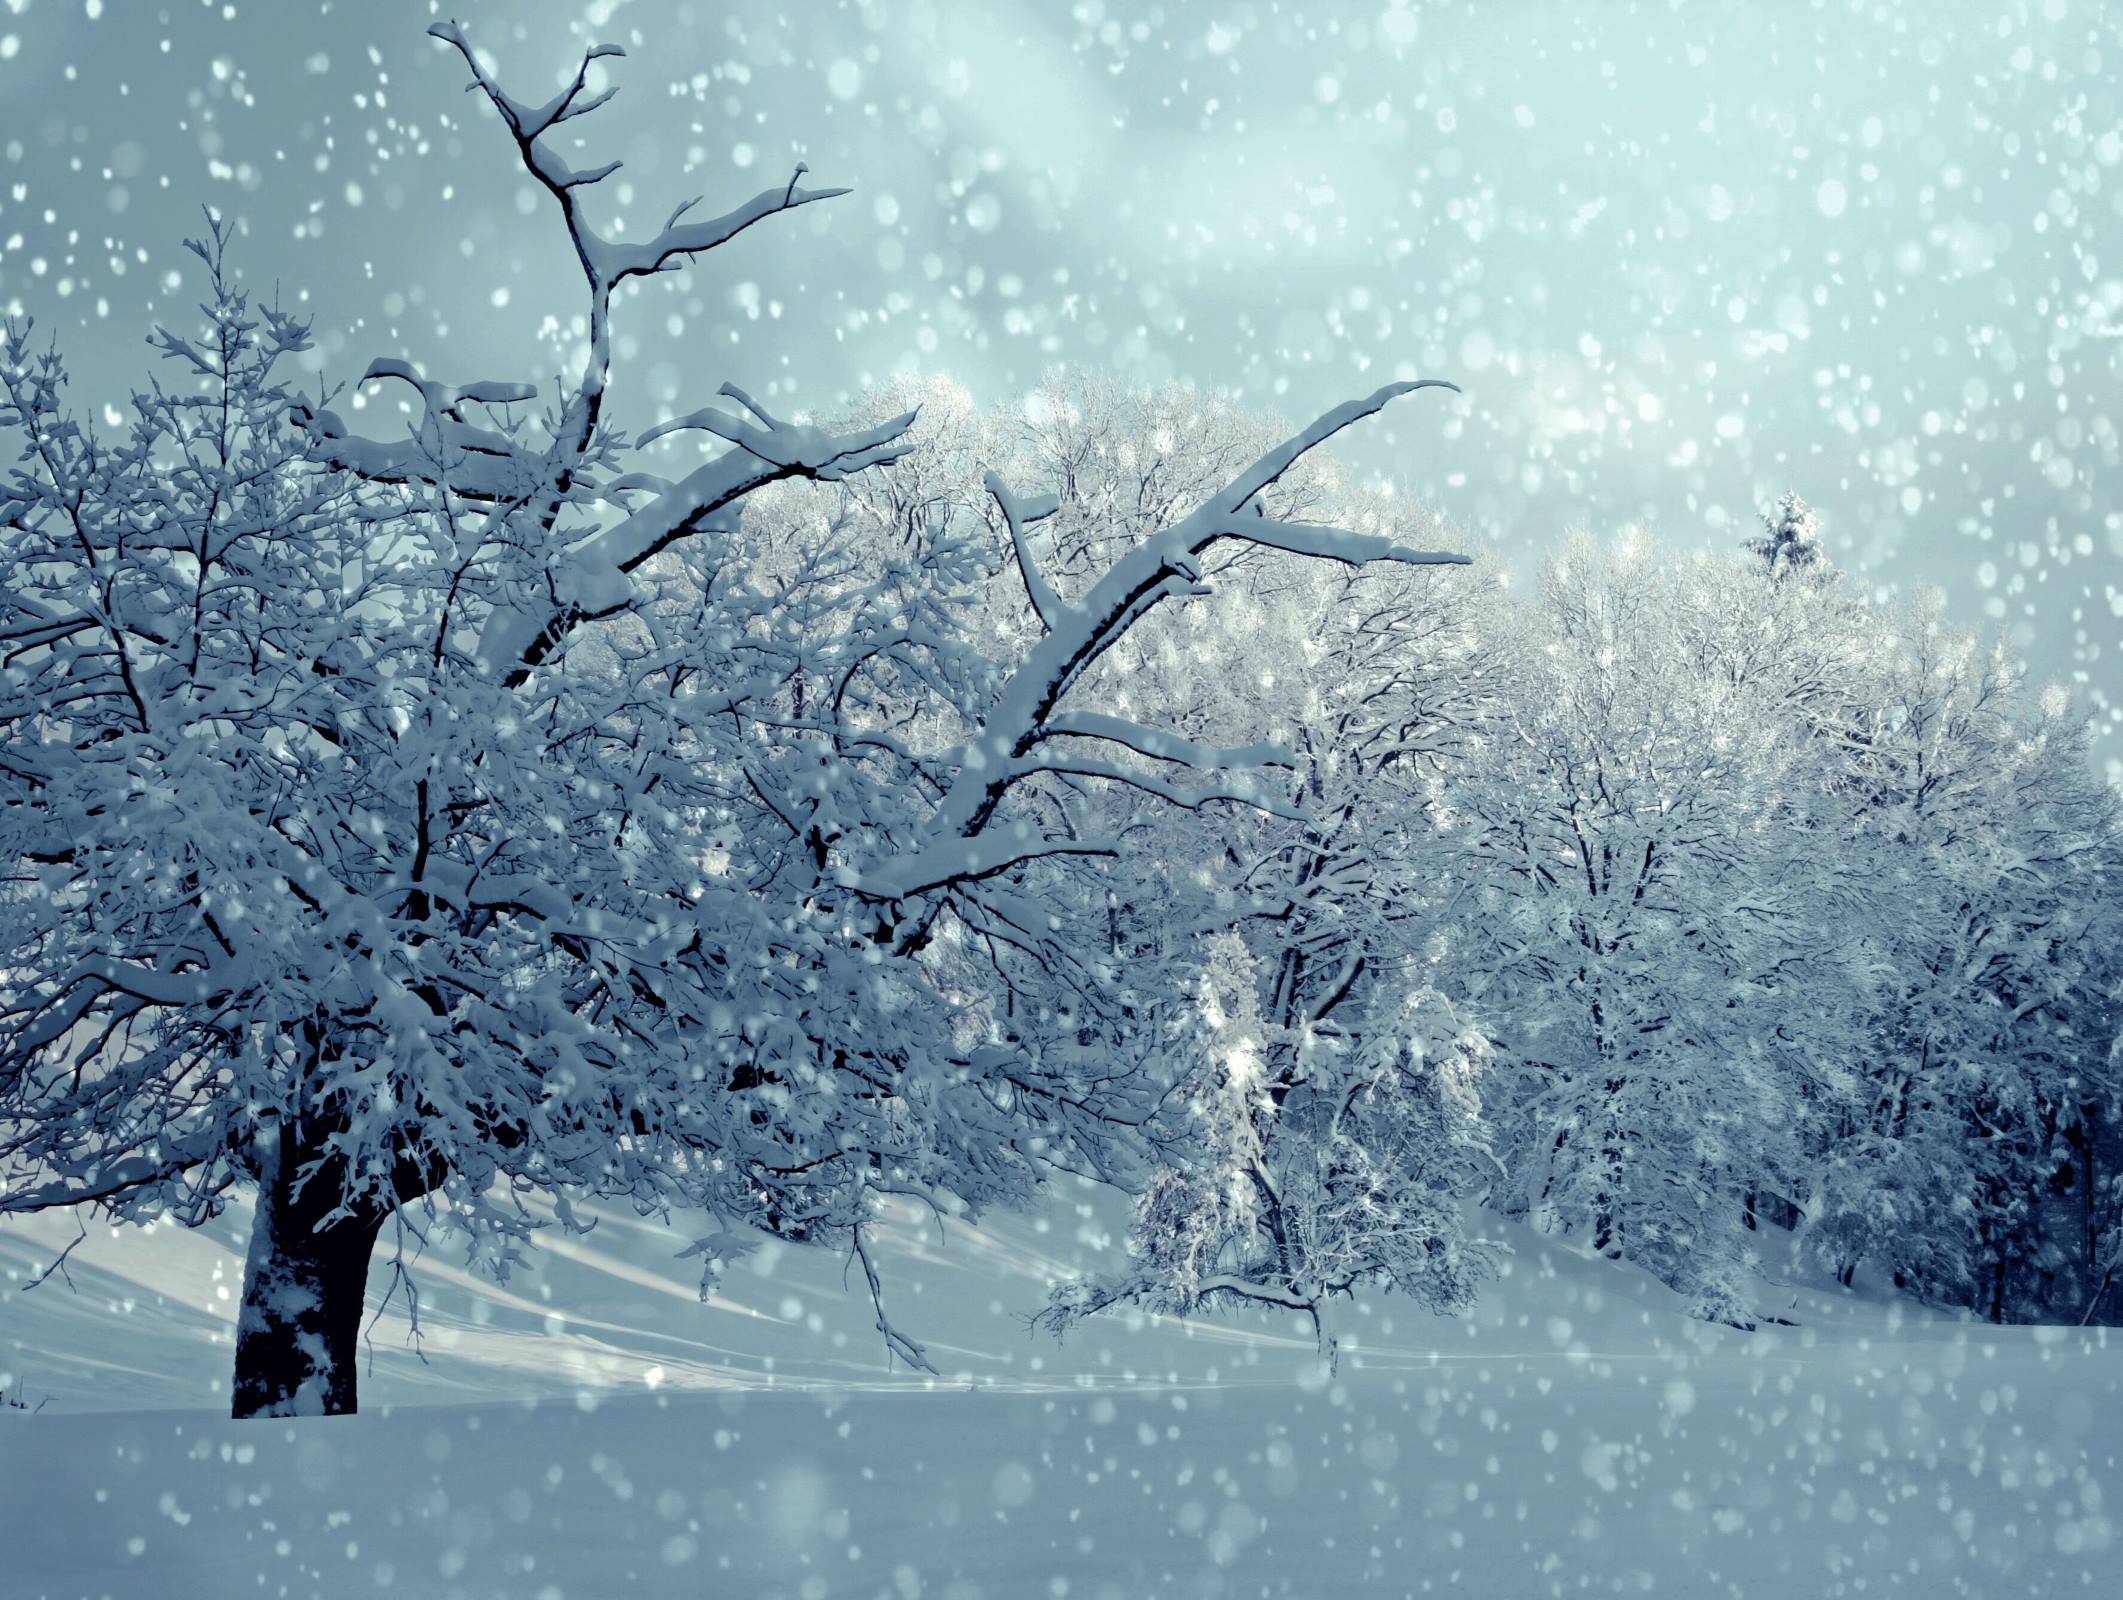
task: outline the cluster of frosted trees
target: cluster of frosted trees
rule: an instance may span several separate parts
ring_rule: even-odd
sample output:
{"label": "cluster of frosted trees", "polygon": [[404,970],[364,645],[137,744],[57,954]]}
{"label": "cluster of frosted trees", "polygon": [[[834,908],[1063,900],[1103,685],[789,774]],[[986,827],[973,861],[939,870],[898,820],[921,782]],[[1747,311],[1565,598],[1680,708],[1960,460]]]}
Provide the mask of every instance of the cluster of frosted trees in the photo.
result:
{"label": "cluster of frosted trees", "polygon": [[1868,1261],[1914,1292],[1996,1316],[2082,1314],[2102,1266],[2113,1183],[2119,844],[2114,797],[2099,786],[2061,694],[2030,694],[2003,653],[1944,623],[1935,599],[1860,606],[1822,565],[1777,562],[1773,528],[1767,560],[1663,559],[1641,546],[1574,547],[1550,567],[1522,619],[1514,701],[1493,770],[1468,774],[1463,882],[1484,902],[1484,916],[1448,919],[1474,947],[1469,983],[1508,1020],[1513,1089],[1502,1100],[1512,1158],[1507,1203],[1583,1230],[1596,1245],[1644,1260],[1721,1311],[1732,1309],[1733,1267],[1764,1225],[1799,1228],[1846,1280]]}
{"label": "cluster of frosted trees", "polygon": [[1796,501],[1744,559],[1663,559],[1642,544],[1572,544],[1524,594],[1454,553],[1420,507],[1342,482],[1314,448],[1419,384],[1392,384],[1287,436],[1204,400],[1067,381],[985,419],[942,383],[834,419],[787,420],[748,394],[630,433],[609,412],[614,327],[627,288],[837,191],[778,184],[725,214],[622,239],[591,220],[602,164],[573,127],[609,95],[599,48],[548,99],[518,100],[454,28],[437,28],[564,223],[586,296],[581,367],[554,391],[516,380],[449,385],[394,355],[369,369],[367,432],[281,375],[308,330],[245,297],[210,236],[199,327],[155,337],[170,372],[110,438],[71,419],[57,357],[17,326],[0,343],[0,427],[19,445],[0,515],[0,1213],[92,1204],[120,1218],[204,1221],[241,1192],[257,1202],[236,1353],[237,1414],[350,1410],[362,1293],[378,1243],[397,1262],[443,1211],[503,1273],[533,1230],[591,1200],[699,1218],[705,1272],[769,1234],[846,1251],[899,1358],[926,1360],[889,1314],[868,1231],[895,1196],[956,1216],[1023,1201],[1054,1170],[1112,1179],[1140,1196],[1129,1270],[1056,1293],[1054,1326],[1122,1301],[1186,1310],[1249,1302],[1309,1313],[1331,1343],[1335,1308],[1360,1288],[1462,1304],[1490,1265],[1462,1219],[1478,1199],[1657,1270],[1710,1316],[1747,1321],[1760,1242],[1789,1230],[1846,1277],[1871,1264],[1915,1292],[1997,1316],[2084,1311],[2113,1261],[2117,821],[2066,715],[1922,606],[1863,606],[1836,582]]}
{"label": "cluster of frosted trees", "polygon": [[[1119,707],[1155,706],[1199,743],[1267,742],[1290,752],[1275,805],[1180,816],[1118,789],[1088,799],[1146,842],[1111,872],[1115,949],[1171,1003],[1162,1049],[1180,1087],[1162,1109],[1165,1159],[1144,1187],[1133,1274],[1063,1291],[1056,1323],[1124,1297],[1166,1307],[1247,1296],[1329,1312],[1340,1287],[1385,1281],[1447,1305],[1472,1292],[1485,1263],[1454,1231],[1466,1195],[1652,1269],[1721,1321],[1749,1322],[1794,1255],[1993,1318],[2109,1317],[2123,1147],[2116,1116],[2123,991],[2123,830],[2063,694],[2022,682],[2006,654],[1944,620],[1935,597],[1867,603],[1832,568],[1804,502],[1787,496],[1754,543],[1726,554],[1684,554],[1639,538],[1573,539],[1524,582],[1501,566],[1328,568],[1244,549],[1203,572],[1217,599],[1154,617],[1102,664],[1096,693]],[[1064,496],[1036,551],[1052,572],[1096,569],[1109,542],[1195,498],[1263,435],[1260,426],[1187,393],[1135,397],[1082,380],[1054,385],[963,448],[1012,458]],[[1418,508],[1341,484],[1323,467],[1281,486],[1306,515],[1436,543]]]}

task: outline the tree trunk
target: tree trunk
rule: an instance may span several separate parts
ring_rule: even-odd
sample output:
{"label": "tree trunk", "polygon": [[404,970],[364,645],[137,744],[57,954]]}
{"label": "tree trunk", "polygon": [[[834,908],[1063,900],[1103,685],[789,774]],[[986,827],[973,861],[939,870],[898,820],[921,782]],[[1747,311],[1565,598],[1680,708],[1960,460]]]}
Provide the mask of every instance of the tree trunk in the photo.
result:
{"label": "tree trunk", "polygon": [[2082,1101],[2079,1106],[2079,1116],[2068,1136],[2080,1157],[2083,1240],[2085,1266],[2090,1275],[2096,1268],[2098,1263],[2099,1232],[2096,1216],[2096,1197],[2098,1178],[2096,1159],[2098,1102]]}
{"label": "tree trunk", "polygon": [[236,1346],[232,1414],[234,1418],[336,1415],[355,1413],[357,1351],[369,1260],[383,1220],[380,1212],[344,1216],[321,1228],[325,1213],[338,1198],[338,1185],[319,1180],[304,1194],[295,1193],[291,1158],[267,1163],[277,1169],[260,1188],[246,1264]]}

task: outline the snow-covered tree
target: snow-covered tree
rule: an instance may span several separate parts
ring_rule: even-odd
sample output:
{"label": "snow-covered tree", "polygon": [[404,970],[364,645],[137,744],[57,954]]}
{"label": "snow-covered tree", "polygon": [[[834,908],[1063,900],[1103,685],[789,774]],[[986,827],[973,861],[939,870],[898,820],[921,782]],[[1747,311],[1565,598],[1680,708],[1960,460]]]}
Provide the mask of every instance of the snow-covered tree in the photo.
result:
{"label": "snow-covered tree", "polygon": [[1502,1048],[1490,1098],[1510,1179],[1497,1193],[1503,1206],[1658,1271],[1713,1318],[1747,1321],[1745,1274],[1755,1209],[1770,1195],[1792,1202],[1805,1193],[1809,1127],[1843,1094],[1841,1058],[1864,996],[1865,968],[1845,914],[1848,890],[1823,843],[1819,767],[1789,712],[1783,674],[1747,668],[1765,613],[1730,592],[1758,581],[1730,563],[1677,561],[1638,537],[1603,545],[1578,538],[1549,567],[1516,636],[1509,736],[1455,798],[1470,816],[1463,896],[1439,927],[1455,951],[1454,996],[1478,1010]]}
{"label": "snow-covered tree", "polygon": [[1802,572],[1814,572],[1825,567],[1821,546],[1819,514],[1794,490],[1786,490],[1770,513],[1762,515],[1763,534],[1748,543],[1747,548],[1762,560],[1772,575],[1780,577]]}
{"label": "snow-covered tree", "polygon": [[[1216,600],[1165,611],[1114,653],[1098,687],[1117,702],[1171,703],[1194,738],[1221,744],[1268,740],[1290,756],[1277,807],[1230,810],[1180,830],[1168,810],[1124,803],[1111,824],[1154,837],[1116,877],[1115,942],[1132,966],[1172,973],[1161,987],[1181,999],[1148,1018],[1178,1084],[1156,1126],[1162,1160],[1140,1193],[1128,1270],[1061,1289],[1046,1319],[1057,1329],[1116,1302],[1180,1311],[1251,1302],[1308,1312],[1331,1350],[1336,1306],[1359,1287],[1398,1289],[1441,1309],[1465,1304],[1488,1261],[1461,1228],[1466,1202],[1491,1175],[1478,1092],[1485,1041],[1425,980],[1437,956],[1422,946],[1443,775],[1473,761],[1493,699],[1494,583],[1422,568],[1338,570],[1244,547],[1203,571]],[[1079,379],[1041,391],[1026,445],[1069,493],[1051,524],[1057,568],[1069,571],[1106,532],[1105,506],[1153,523],[1162,499],[1194,495],[1266,426],[1213,399],[1175,390],[1133,395]],[[1337,522],[1416,539],[1431,526],[1421,507],[1382,492],[1355,489],[1323,466],[1277,494]]]}
{"label": "snow-covered tree", "polygon": [[2094,1270],[2107,1202],[2100,1192],[2102,1163],[2112,1161],[2118,1084],[2111,1052],[2118,976],[2116,906],[2123,851],[2116,799],[2094,779],[2080,727],[2060,690],[2030,698],[2010,657],[1945,624],[1936,595],[1877,619],[1879,732],[1845,751],[1850,819],[1837,851],[1846,871],[1877,887],[1864,925],[1890,978],[1856,1055],[1866,1090],[1846,1128],[1824,1153],[1819,1191],[1810,1207],[1818,1247],[1846,1276],[1867,1259],[1925,1298],[1973,1307],[1989,1317],[2077,1310]]}
{"label": "snow-covered tree", "polygon": [[1263,980],[1242,940],[1228,933],[1212,940],[1201,961],[1195,1033],[1167,1040],[1184,1073],[1170,1113],[1186,1125],[1138,1193],[1125,1273],[1058,1285],[1041,1320],[1055,1332],[1119,1303],[1181,1314],[1239,1306],[1276,1307],[1308,1315],[1329,1360],[1337,1354],[1338,1307],[1360,1288],[1402,1293],[1438,1311],[1467,1307],[1492,1265],[1489,1251],[1464,1232],[1464,1207],[1491,1165],[1479,1081],[1488,1042],[1433,991],[1372,987],[1369,1010],[1343,1027],[1313,1029],[1297,1039],[1270,1025],[1258,1010]]}
{"label": "snow-covered tree", "polygon": [[[563,221],[587,294],[584,362],[544,408],[527,382],[442,383],[399,357],[375,362],[363,383],[405,385],[415,406],[404,437],[370,439],[275,376],[306,331],[236,289],[212,237],[203,333],[157,335],[184,382],[137,397],[129,434],[109,443],[63,413],[58,363],[10,328],[0,378],[22,454],[0,501],[0,845],[9,911],[0,959],[0,1213],[93,1203],[119,1219],[203,1222],[242,1189],[257,1199],[235,1359],[238,1415],[351,1410],[362,1284],[379,1235],[412,1236],[447,1207],[484,1265],[504,1270],[550,1201],[564,1224],[584,1198],[708,1212],[707,1270],[760,1229],[846,1248],[879,1295],[865,1233],[880,1195],[913,1195],[950,1214],[1027,1197],[1049,1166],[1112,1173],[1131,1161],[1159,1084],[1130,1011],[1095,873],[1123,847],[1097,830],[1088,794],[1121,787],[1180,808],[1279,801],[1250,770],[1275,752],[1215,749],[1081,693],[1104,657],[1165,600],[1198,592],[1209,553],[1235,544],[1342,563],[1448,564],[1461,558],[1265,511],[1263,498],[1318,445],[1421,383],[1391,384],[1241,461],[1190,505],[1172,504],[1064,590],[1042,570],[1032,542],[1044,505],[987,480],[992,522],[894,501],[895,547],[880,546],[866,474],[911,456],[913,414],[839,430],[778,417],[745,393],[626,438],[607,414],[616,299],[631,280],[679,268],[772,216],[837,195],[789,179],[720,216],[618,238],[589,215],[610,163],[579,154],[573,124],[611,97],[601,45],[543,102],[516,98],[454,25],[436,26]],[[997,538],[1030,607],[1021,651],[953,622],[994,567]],[[817,522],[741,518],[752,496],[791,479],[849,487]],[[648,446],[691,430],[727,446],[670,476]],[[900,1357],[924,1360],[878,1303],[879,1331]]]}

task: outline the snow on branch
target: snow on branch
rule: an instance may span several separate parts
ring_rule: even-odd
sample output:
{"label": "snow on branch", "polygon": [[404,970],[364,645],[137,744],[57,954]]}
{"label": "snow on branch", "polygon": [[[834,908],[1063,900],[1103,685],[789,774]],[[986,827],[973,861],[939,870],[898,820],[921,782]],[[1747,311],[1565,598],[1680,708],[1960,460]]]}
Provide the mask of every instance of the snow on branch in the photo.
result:
{"label": "snow on branch", "polygon": [[822,481],[839,481],[852,473],[896,460],[913,447],[906,436],[918,414],[918,409],[905,412],[871,428],[836,436],[816,427],[792,423],[774,416],[737,385],[725,382],[718,393],[735,400],[756,419],[757,425],[714,406],[656,425],[638,437],[636,444],[646,444],[675,432],[690,429],[707,431],[736,445],[759,460]]}
{"label": "snow on branch", "polygon": [[1289,821],[1304,821],[1305,814],[1265,796],[1258,784],[1242,774],[1227,780],[1188,785],[1103,760],[1056,755],[1027,757],[1013,765],[1013,780],[1042,774],[1099,778],[1127,785],[1183,809],[1195,810],[1212,801],[1232,801]]}
{"label": "snow on branch", "polygon": [[1411,564],[1470,564],[1469,556],[1396,545],[1330,526],[1294,523],[1256,517],[1240,522],[1226,536],[1296,554],[1357,566],[1380,560]]}
{"label": "snow on branch", "polygon": [[868,1248],[862,1227],[858,1225],[852,1231],[852,1248],[863,1269],[876,1321],[876,1329],[884,1338],[888,1351],[904,1360],[916,1370],[935,1375],[936,1369],[926,1356],[925,1347],[900,1332],[892,1323],[884,1306],[881,1280]]}
{"label": "snow on branch", "polygon": [[1463,555],[1413,549],[1381,537],[1348,530],[1272,521],[1257,514],[1256,497],[1309,451],[1404,394],[1430,387],[1458,390],[1440,379],[1390,384],[1368,396],[1336,407],[1256,461],[1190,514],[1122,554],[1074,605],[1056,609],[1047,633],[1031,648],[1011,676],[933,821],[936,834],[972,838],[985,826],[1032,748],[1055,733],[1054,710],[1067,690],[1146,613],[1170,595],[1200,592],[1200,554],[1228,538],[1357,565],[1377,560],[1414,564],[1467,564]]}
{"label": "snow on branch", "polygon": [[595,44],[586,51],[567,89],[536,109],[504,92],[481,64],[458,23],[453,20],[430,25],[429,35],[456,48],[474,74],[474,87],[480,89],[495,106],[518,139],[529,144],[558,123],[597,109],[616,94],[616,87],[599,92],[586,101],[577,101],[585,89],[590,66],[601,58],[624,58],[625,51],[615,44]]}
{"label": "snow on branch", "polygon": [[[907,412],[874,427],[844,434],[772,418],[732,384],[721,391],[753,410],[759,427],[719,410],[701,411],[650,430],[644,440],[685,427],[705,428],[739,445],[667,486],[626,517],[586,539],[550,564],[551,585],[529,605],[496,608],[478,642],[477,657],[516,684],[581,620],[611,614],[631,603],[634,591],[627,575],[680,539],[720,525],[719,516],[762,485],[795,476],[836,482],[855,472],[895,460],[912,447],[908,435],[916,414]],[[636,480],[633,487],[650,488],[649,480]]]}
{"label": "snow on branch", "polygon": [[1268,452],[1231,482],[1217,499],[1235,511],[1282,477],[1299,459],[1344,429],[1378,412],[1393,399],[1424,388],[1441,388],[1459,394],[1458,386],[1440,378],[1397,382],[1384,386],[1363,399],[1349,401],[1322,414],[1296,435]]}
{"label": "snow on branch", "polygon": [[421,377],[411,363],[398,358],[377,358],[360,381],[364,384],[389,380],[403,381],[420,394],[427,412],[461,422],[466,421],[464,409],[469,403],[487,406],[526,403],[536,400],[536,391],[528,385],[488,381],[452,388]]}
{"label": "snow on branch", "polygon": [[336,412],[296,400],[289,414],[308,437],[311,460],[376,483],[428,485],[465,500],[492,503],[523,496],[546,476],[542,454],[518,443],[507,431],[474,425],[467,413],[468,406],[499,409],[536,400],[536,390],[525,384],[489,381],[454,387],[423,378],[411,363],[399,358],[377,358],[360,379],[361,386],[389,380],[404,382],[421,396],[423,415],[403,442],[390,444],[353,434]]}
{"label": "snow on branch", "polygon": [[1304,1313],[1313,1317],[1323,1353],[1332,1353],[1324,1318],[1326,1290],[1309,1293],[1279,1281],[1233,1273],[1218,1273],[1176,1282],[1140,1270],[1116,1280],[1085,1279],[1064,1281],[1052,1289],[1048,1305],[1031,1318],[1034,1326],[1061,1338],[1078,1323],[1121,1305],[1144,1303],[1185,1316],[1209,1308],[1220,1298],[1238,1300]]}
{"label": "snow on branch", "polygon": [[586,444],[595,426],[610,368],[609,312],[612,289],[627,279],[681,266],[695,256],[713,250],[768,217],[851,192],[845,188],[803,189],[796,182],[808,169],[800,162],[784,186],[765,190],[731,210],[705,221],[680,221],[698,200],[688,200],[674,209],[661,230],[646,242],[608,239],[582,214],[577,192],[595,185],[621,168],[619,160],[577,170],[541,141],[557,125],[597,110],[617,93],[616,86],[588,93],[589,72],[596,61],[625,54],[617,45],[599,44],[586,51],[567,87],[537,107],[509,95],[479,58],[458,22],[432,24],[429,34],[457,51],[474,75],[467,91],[477,90],[494,106],[516,145],[522,165],[558,202],[590,293],[590,354],[578,388],[576,415],[579,443]]}
{"label": "snow on branch", "polygon": [[[906,453],[913,412],[843,436],[776,417],[734,383],[720,389],[743,413],[710,407],[651,428],[634,443],[646,444],[682,428],[702,429],[738,446],[673,484],[641,473],[600,484],[609,449],[598,428],[611,365],[610,300],[615,285],[714,248],[764,217],[846,191],[806,191],[792,180],[711,221],[681,222],[693,201],[677,207],[655,237],[641,244],[609,240],[581,213],[577,193],[616,171],[618,163],[577,171],[542,142],[556,126],[599,109],[617,91],[589,86],[594,63],[624,54],[615,45],[592,46],[558,94],[536,105],[505,90],[456,22],[440,22],[427,31],[464,58],[476,90],[493,106],[516,144],[521,163],[557,201],[590,290],[589,354],[543,446],[519,442],[512,418],[500,430],[473,425],[468,407],[503,408],[535,397],[524,384],[485,383],[453,388],[426,380],[407,362],[391,357],[372,364],[362,382],[401,380],[421,395],[424,413],[408,439],[394,444],[358,437],[333,412],[298,404],[292,410],[309,437],[311,459],[373,482],[428,486],[452,499],[483,505],[493,539],[501,521],[533,521],[557,549],[546,556],[530,529],[511,530],[504,541],[532,551],[532,568],[515,575],[481,629],[475,657],[514,686],[582,621],[615,615],[638,598],[626,575],[679,538],[715,527],[723,510],[764,484],[794,476],[833,482]],[[651,497],[628,507],[621,521],[561,551],[558,521],[563,505],[608,499],[622,491]]]}
{"label": "snow on branch", "polygon": [[848,187],[802,189],[794,181],[809,169],[799,161],[789,183],[779,190],[769,189],[716,218],[681,225],[675,221],[696,202],[688,202],[673,213],[673,221],[650,241],[632,244],[604,242],[599,262],[609,284],[667,269],[682,259],[712,250],[762,219],[812,203],[836,198],[852,192]]}
{"label": "snow on branch", "polygon": [[1004,518],[1029,601],[1045,628],[1050,632],[1071,608],[1057,595],[1040,572],[1023,533],[1023,526],[1051,515],[1059,509],[1059,497],[1048,496],[1034,502],[1020,502],[997,473],[990,471],[985,478],[985,486]]}
{"label": "snow on branch", "polygon": [[[1295,765],[1289,752],[1270,744],[1222,750],[1104,713],[1057,710],[1058,704],[1089,667],[1159,602],[1173,595],[1203,593],[1199,555],[1221,539],[1234,539],[1345,563],[1465,564],[1463,555],[1407,548],[1377,535],[1265,519],[1256,498],[1304,454],[1349,425],[1417,387],[1453,387],[1436,381],[1396,384],[1334,409],[1257,461],[1185,517],[1121,554],[1078,602],[1063,604],[1037,570],[1021,528],[1051,507],[1020,502],[993,473],[985,485],[1004,515],[1030,601],[1046,630],[1009,675],[976,735],[953,754],[955,767],[935,808],[897,849],[840,868],[841,885],[872,900],[895,903],[923,895],[952,891],[1047,856],[1117,854],[1111,844],[1060,836],[1022,815],[1000,820],[997,809],[1012,789],[1035,777],[1093,778],[1130,787],[1186,810],[1225,800],[1294,822],[1306,817],[1245,772],[1193,779],[1055,747],[1054,741],[1101,740],[1157,762],[1212,775],[1217,769]],[[922,937],[917,930],[901,944],[908,950]]]}
{"label": "snow on branch", "polygon": [[26,1215],[41,1211],[112,1202],[129,1193],[158,1185],[198,1166],[203,1156],[173,1161],[134,1155],[92,1168],[76,1177],[0,1192],[0,1214]]}
{"label": "snow on branch", "polygon": [[1285,747],[1272,741],[1231,748],[1210,747],[1174,734],[1101,713],[1083,712],[1060,712],[1048,718],[1040,737],[1074,737],[1102,740],[1118,744],[1154,759],[1206,768],[1253,766],[1295,767],[1295,756]]}
{"label": "snow on branch", "polygon": [[1118,853],[1113,843],[1097,840],[1046,838],[1023,822],[981,836],[944,838],[860,871],[845,870],[841,876],[846,886],[867,897],[894,902],[951,885],[991,877],[1030,860],[1063,855],[1112,857]]}

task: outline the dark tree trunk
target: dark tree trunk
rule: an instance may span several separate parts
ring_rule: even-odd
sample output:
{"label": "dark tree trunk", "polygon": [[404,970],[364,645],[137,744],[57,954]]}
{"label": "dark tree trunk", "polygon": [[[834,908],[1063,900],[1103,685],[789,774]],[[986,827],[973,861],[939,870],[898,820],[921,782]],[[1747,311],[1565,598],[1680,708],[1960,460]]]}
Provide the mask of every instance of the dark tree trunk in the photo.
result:
{"label": "dark tree trunk", "polygon": [[2096,1218],[2096,1196],[2098,1177],[2096,1166],[2096,1120],[2100,1110],[2097,1102],[2081,1101],[2079,1108],[2079,1116],[2067,1136],[2079,1157],[2084,1263],[2089,1274],[2095,1269],[2098,1259],[2099,1231]]}
{"label": "dark tree trunk", "polygon": [[294,1191],[292,1158],[269,1162],[274,1174],[261,1184],[246,1264],[236,1346],[232,1412],[233,1418],[338,1415],[356,1412],[356,1362],[368,1267],[383,1218],[379,1211],[365,1211],[320,1225],[339,1196],[339,1185],[319,1179],[300,1195]]}

